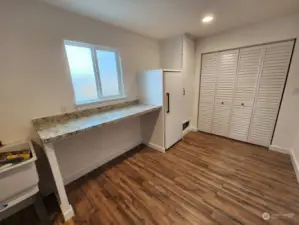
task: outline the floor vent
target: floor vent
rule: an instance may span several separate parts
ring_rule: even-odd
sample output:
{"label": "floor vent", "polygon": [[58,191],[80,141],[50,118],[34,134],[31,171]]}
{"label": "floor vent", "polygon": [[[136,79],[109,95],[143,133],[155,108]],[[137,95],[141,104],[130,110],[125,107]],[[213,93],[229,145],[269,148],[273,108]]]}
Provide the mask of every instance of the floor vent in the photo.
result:
{"label": "floor vent", "polygon": [[183,123],[183,127],[182,127],[184,131],[189,125],[190,121],[187,121]]}

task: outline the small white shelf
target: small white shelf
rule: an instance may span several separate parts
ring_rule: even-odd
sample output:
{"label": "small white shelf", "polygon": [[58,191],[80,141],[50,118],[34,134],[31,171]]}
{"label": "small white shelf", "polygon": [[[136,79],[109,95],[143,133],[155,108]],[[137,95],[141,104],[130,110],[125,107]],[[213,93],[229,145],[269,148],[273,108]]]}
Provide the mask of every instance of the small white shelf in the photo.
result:
{"label": "small white shelf", "polygon": [[6,211],[6,210],[22,201],[38,192],[38,182],[39,180],[35,164],[36,159],[37,159],[31,142],[29,141],[25,142],[8,145],[0,148],[0,152],[9,152],[20,151],[25,149],[30,150],[32,157],[27,160],[17,164],[0,170],[0,185],[1,189],[0,196],[0,204],[7,206],[2,210],[0,212]]}

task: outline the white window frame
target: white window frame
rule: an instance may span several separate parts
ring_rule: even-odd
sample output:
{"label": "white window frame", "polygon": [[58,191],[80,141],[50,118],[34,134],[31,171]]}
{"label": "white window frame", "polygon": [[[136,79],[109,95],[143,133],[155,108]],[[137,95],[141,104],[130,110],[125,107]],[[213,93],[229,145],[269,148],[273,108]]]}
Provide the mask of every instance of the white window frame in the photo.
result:
{"label": "white window frame", "polygon": [[[112,48],[94,45],[86,43],[68,40],[64,40],[64,46],[69,45],[81,47],[86,47],[91,49],[92,55],[92,61],[94,70],[97,89],[97,94],[98,96],[97,100],[91,101],[78,102],[76,101],[75,92],[74,86],[72,85],[73,94],[74,98],[74,102],[76,106],[82,106],[91,104],[102,103],[108,101],[119,100],[127,97],[126,96],[124,86],[123,76],[122,69],[122,64],[120,55],[118,50]],[[102,86],[100,78],[100,73],[98,65],[98,61],[96,55],[96,51],[98,51],[99,50],[114,52],[116,55],[117,75],[118,77],[119,95],[108,96],[106,97],[102,95]],[[67,60],[68,70],[71,81],[72,80],[72,76],[69,64],[68,59]],[[67,58],[67,54],[65,49],[66,58]]]}

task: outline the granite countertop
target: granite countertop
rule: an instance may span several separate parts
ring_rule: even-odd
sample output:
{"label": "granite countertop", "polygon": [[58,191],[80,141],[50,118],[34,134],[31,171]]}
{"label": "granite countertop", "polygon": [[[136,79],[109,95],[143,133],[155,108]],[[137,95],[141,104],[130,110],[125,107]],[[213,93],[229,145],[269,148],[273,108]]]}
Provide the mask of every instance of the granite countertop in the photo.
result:
{"label": "granite countertop", "polygon": [[139,104],[138,101],[132,101],[111,106],[98,108],[90,110],[84,110],[82,111],[55,116],[42,118],[33,120],[33,124],[43,142],[46,143],[52,142],[64,139],[75,135],[79,133],[84,132],[90,129],[95,127],[99,127],[107,124],[125,119],[130,117],[139,116],[162,108],[162,106],[149,105],[143,104]]}

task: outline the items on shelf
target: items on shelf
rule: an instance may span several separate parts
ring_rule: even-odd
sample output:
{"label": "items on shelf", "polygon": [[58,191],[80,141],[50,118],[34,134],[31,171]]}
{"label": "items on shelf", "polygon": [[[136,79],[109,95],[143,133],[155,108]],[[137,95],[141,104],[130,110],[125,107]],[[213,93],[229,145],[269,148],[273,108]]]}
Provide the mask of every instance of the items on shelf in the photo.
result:
{"label": "items on shelf", "polygon": [[6,168],[11,166],[22,162],[31,158],[31,155],[30,150],[25,149],[20,151],[6,152],[0,153],[0,169]]}

